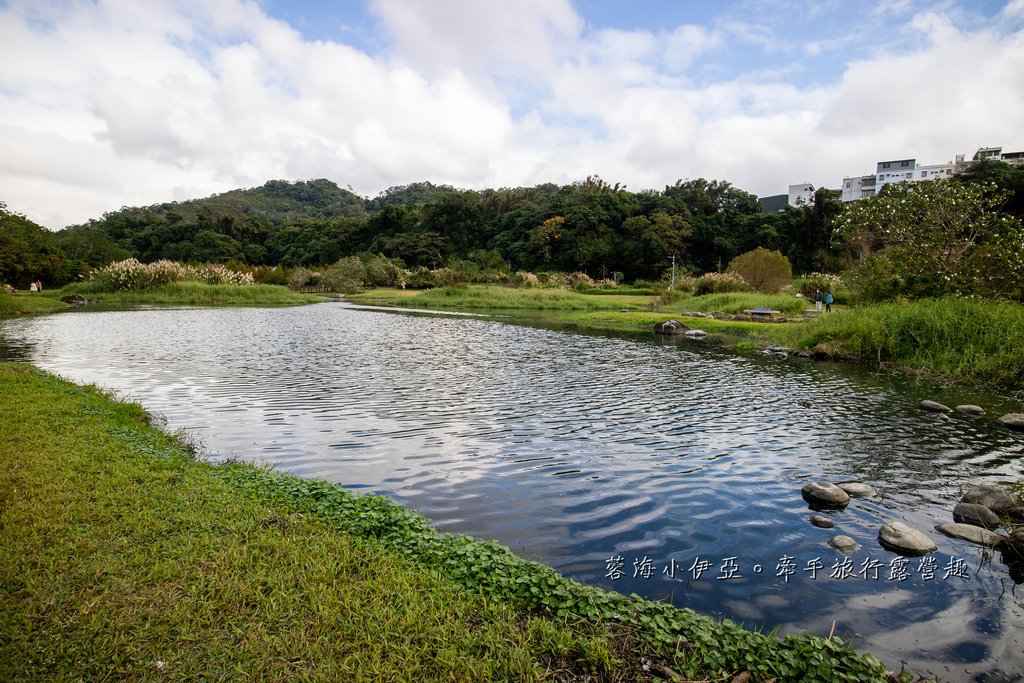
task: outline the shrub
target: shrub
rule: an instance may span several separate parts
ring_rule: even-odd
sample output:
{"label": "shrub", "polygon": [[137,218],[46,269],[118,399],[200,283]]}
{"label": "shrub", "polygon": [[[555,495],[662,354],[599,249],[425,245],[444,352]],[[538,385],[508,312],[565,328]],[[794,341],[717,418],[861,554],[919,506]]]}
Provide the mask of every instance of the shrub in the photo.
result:
{"label": "shrub", "polygon": [[750,291],[750,287],[746,281],[738,274],[731,272],[724,273],[707,273],[697,278],[694,290],[695,295],[701,295],[715,293],[740,292]]}
{"label": "shrub", "polygon": [[527,271],[517,271],[514,276],[514,280],[520,287],[533,287],[540,286],[541,282],[537,275]]}
{"label": "shrub", "polygon": [[432,273],[428,268],[422,266],[410,273],[406,284],[411,288],[416,289],[428,289],[436,287],[436,282]]}
{"label": "shrub", "polygon": [[367,254],[360,256],[364,270],[362,285],[370,287],[394,287],[409,277],[397,262],[380,255],[373,255]]}
{"label": "shrub", "polygon": [[323,273],[320,277],[320,284],[335,292],[354,293],[362,287],[366,274],[366,270],[363,263],[358,257],[350,256],[340,260]]}
{"label": "shrub", "polygon": [[806,298],[813,300],[815,295],[816,291],[829,292],[836,292],[843,288],[843,279],[838,275],[813,272],[796,279],[794,282],[795,289]]}
{"label": "shrub", "polygon": [[288,279],[288,287],[292,289],[298,289],[302,287],[311,285],[317,283],[318,279],[316,275],[310,271],[304,268],[296,268],[291,274]]}
{"label": "shrub", "polygon": [[769,251],[762,246],[732,259],[727,270],[736,272],[756,291],[763,293],[776,293],[792,279],[792,270],[788,258],[778,251]]}

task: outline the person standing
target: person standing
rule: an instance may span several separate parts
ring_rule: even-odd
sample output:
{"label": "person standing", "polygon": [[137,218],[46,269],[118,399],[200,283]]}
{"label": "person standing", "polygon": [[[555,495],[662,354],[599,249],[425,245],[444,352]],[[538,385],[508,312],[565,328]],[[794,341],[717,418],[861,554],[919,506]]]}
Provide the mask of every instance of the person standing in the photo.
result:
{"label": "person standing", "polygon": [[823,295],[822,291],[819,289],[817,289],[815,295],[815,302],[816,312],[820,313],[822,311]]}
{"label": "person standing", "polygon": [[828,292],[825,296],[824,300],[826,309],[826,312],[831,312],[831,306],[834,300],[832,293]]}

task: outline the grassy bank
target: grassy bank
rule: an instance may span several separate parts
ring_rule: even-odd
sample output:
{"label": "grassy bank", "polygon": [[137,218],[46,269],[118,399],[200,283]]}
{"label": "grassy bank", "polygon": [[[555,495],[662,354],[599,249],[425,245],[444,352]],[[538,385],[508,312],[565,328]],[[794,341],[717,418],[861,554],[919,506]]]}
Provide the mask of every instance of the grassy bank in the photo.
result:
{"label": "grassy bank", "polygon": [[888,365],[964,381],[979,383],[1019,392],[1024,390],[1024,306],[1013,303],[969,300],[960,298],[946,298],[860,307],[835,315],[821,317],[800,336],[798,345],[840,356],[851,357],[881,365]]}
{"label": "grassy bank", "polygon": [[221,284],[213,285],[189,281],[160,285],[149,289],[108,292],[94,291],[89,282],[69,285],[60,291],[60,295],[81,294],[90,300],[106,304],[171,304],[194,305],[280,305],[310,303],[325,300],[322,295],[294,293],[286,287],[274,285],[237,285]]}
{"label": "grassy bank", "polygon": [[717,623],[691,612],[581,586],[494,543],[440,533],[419,516],[384,498],[357,495],[323,482],[301,480],[242,465],[216,467],[192,459],[175,440],[146,425],[144,411],[22,365],[0,366],[0,529],[0,680],[171,678],[179,679],[568,680],[591,674],[598,680],[645,680],[644,659],[692,678],[723,679],[750,670],[753,680],[883,680],[887,672],[875,658],[857,655],[840,642],[806,636],[778,639],[745,631],[731,622]]}
{"label": "grassy bank", "polygon": [[66,308],[67,305],[52,297],[33,293],[18,292],[11,294],[4,292],[0,292],[0,317],[6,317],[25,314],[47,313]]}

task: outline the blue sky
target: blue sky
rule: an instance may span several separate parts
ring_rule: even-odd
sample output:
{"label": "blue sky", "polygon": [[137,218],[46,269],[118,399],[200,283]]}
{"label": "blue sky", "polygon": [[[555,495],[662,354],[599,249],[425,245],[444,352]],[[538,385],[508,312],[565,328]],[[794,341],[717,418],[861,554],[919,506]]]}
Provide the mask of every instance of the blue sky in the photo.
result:
{"label": "blue sky", "polygon": [[880,159],[915,157],[921,163],[939,163],[989,144],[1024,150],[1024,0],[878,0],[871,2],[768,0],[621,2],[607,0],[350,0],[335,2],[269,0],[0,0],[0,201],[54,229],[122,207],[196,197],[277,179],[326,178],[370,197],[392,185],[427,180],[474,188],[573,182],[593,173],[635,189],[661,189],[681,178],[718,178],[760,195],[784,193],[791,182],[837,187],[844,176],[869,173]]}

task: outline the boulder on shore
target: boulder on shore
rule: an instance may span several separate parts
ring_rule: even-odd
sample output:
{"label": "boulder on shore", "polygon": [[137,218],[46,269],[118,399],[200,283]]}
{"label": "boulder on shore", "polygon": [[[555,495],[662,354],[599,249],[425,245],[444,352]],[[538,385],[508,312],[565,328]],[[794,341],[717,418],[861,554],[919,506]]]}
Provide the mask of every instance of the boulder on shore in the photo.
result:
{"label": "boulder on shore", "polygon": [[654,325],[653,329],[654,333],[659,334],[671,335],[676,334],[685,334],[690,328],[675,320],[669,320]]}
{"label": "boulder on shore", "polygon": [[981,545],[992,547],[998,547],[1004,544],[1008,540],[999,534],[980,527],[968,524],[956,523],[945,523],[935,526],[936,530],[950,537],[967,541]]}
{"label": "boulder on shore", "polygon": [[953,518],[955,522],[991,529],[998,527],[1000,524],[999,516],[989,508],[981,504],[961,502],[954,507],[953,514]]}
{"label": "boulder on shore", "polygon": [[809,482],[802,487],[801,492],[804,499],[811,505],[823,508],[840,509],[845,507],[850,502],[850,495],[834,484],[826,482]]}
{"label": "boulder on shore", "polygon": [[885,548],[904,555],[923,555],[937,550],[936,544],[927,536],[921,532],[910,527],[902,522],[893,522],[883,525],[880,529],[878,538],[881,545]]}
{"label": "boulder on shore", "polygon": [[937,402],[929,400],[925,400],[920,403],[921,409],[933,412],[946,413],[950,413],[954,411],[947,406]]}
{"label": "boulder on shore", "polygon": [[66,295],[60,299],[62,302],[78,306],[83,306],[87,304],[87,299],[83,295],[79,294],[74,294],[70,295]]}
{"label": "boulder on shore", "polygon": [[1016,494],[997,484],[991,483],[982,483],[969,489],[961,499],[961,503],[971,503],[981,505],[998,515],[1008,514],[1013,509],[1019,507],[1021,502]]}

